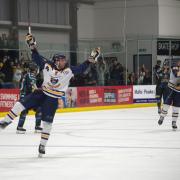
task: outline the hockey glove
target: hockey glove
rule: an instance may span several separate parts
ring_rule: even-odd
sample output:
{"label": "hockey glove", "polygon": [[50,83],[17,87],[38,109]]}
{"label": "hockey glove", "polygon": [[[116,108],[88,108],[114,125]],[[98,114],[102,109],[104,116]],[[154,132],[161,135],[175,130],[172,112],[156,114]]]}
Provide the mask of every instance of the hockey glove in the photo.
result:
{"label": "hockey glove", "polygon": [[89,58],[88,59],[89,62],[96,63],[98,59],[98,58],[100,55],[100,50],[101,52],[100,47],[96,47],[98,48],[93,49],[91,53]]}
{"label": "hockey glove", "polygon": [[35,37],[31,34],[27,33],[26,37],[25,38],[26,42],[29,48],[30,47],[32,49],[34,49],[36,45]]}

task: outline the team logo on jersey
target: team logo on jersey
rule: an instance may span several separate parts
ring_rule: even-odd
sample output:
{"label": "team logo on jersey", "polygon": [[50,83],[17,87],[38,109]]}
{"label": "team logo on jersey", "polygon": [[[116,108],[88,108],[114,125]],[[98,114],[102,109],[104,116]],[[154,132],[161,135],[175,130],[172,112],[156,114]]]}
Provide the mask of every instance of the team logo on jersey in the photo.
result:
{"label": "team logo on jersey", "polygon": [[58,78],[54,78],[52,76],[50,81],[52,85],[54,85],[58,83]]}

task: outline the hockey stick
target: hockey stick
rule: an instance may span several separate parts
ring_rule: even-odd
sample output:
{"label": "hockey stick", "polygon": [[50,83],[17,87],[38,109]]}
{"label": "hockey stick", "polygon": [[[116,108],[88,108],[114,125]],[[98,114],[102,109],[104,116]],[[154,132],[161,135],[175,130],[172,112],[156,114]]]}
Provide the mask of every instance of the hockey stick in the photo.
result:
{"label": "hockey stick", "polygon": [[28,5],[27,3],[28,7],[28,33],[31,34],[31,30],[30,17],[30,0],[28,0]]}

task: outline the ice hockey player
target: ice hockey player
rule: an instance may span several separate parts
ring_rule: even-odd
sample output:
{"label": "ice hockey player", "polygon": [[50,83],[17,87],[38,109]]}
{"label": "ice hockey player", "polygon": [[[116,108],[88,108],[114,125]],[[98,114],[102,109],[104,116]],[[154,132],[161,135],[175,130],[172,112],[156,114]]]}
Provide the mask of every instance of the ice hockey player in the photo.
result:
{"label": "ice hockey player", "polygon": [[[156,72],[160,70],[161,68],[161,60],[157,60],[157,64],[153,67],[153,70],[155,74],[156,75]],[[156,76],[154,77],[158,78]]]}
{"label": "ice hockey player", "polygon": [[32,59],[39,67],[39,68],[43,70],[43,76],[44,80],[42,85],[42,89],[35,90],[35,91],[24,98],[15,104],[13,108],[10,111],[0,123],[0,128],[2,129],[6,128],[10,124],[11,124],[14,118],[18,116],[23,110],[37,107],[42,106],[42,112],[43,130],[41,134],[41,138],[39,148],[39,157],[42,157],[43,154],[45,154],[45,147],[49,138],[51,130],[54,117],[58,104],[58,98],[64,97],[68,87],[70,79],[75,75],[73,74],[78,74],[82,73],[86,70],[90,63],[95,63],[100,53],[98,50],[92,52],[90,57],[83,63],[78,66],[68,66],[67,61],[65,55],[61,54],[55,54],[52,59],[52,61],[45,60],[38,52],[36,46],[35,38],[29,33],[26,37],[26,41],[31,49],[32,55]]}
{"label": "ice hockey player", "polygon": [[[29,71],[25,74],[24,75],[21,81],[20,90],[20,99],[22,99],[26,96],[33,92],[34,91],[38,88],[36,84],[37,81],[38,67],[35,63],[30,63],[29,66]],[[20,115],[18,124],[17,129],[17,133],[19,134],[23,134],[27,131],[25,130],[27,129],[23,128],[27,114],[28,114],[28,110],[27,109],[23,111],[22,111]],[[35,120],[36,118],[35,127],[35,132],[40,132],[42,131],[41,124],[42,113],[41,112],[41,107],[36,107],[38,108],[34,108],[35,114]]]}
{"label": "ice hockey player", "polygon": [[167,86],[170,76],[170,69],[169,64],[166,60],[163,64],[163,67],[157,70],[156,73],[156,97],[157,101],[158,113],[161,114],[161,107],[162,97],[164,102],[165,101],[165,97],[167,97],[168,89],[167,91]]}
{"label": "ice hockey player", "polygon": [[159,126],[160,125],[163,123],[164,117],[168,114],[168,110],[171,105],[172,107],[172,127],[175,131],[177,128],[176,121],[177,121],[179,113],[180,103],[180,60],[170,60],[172,61],[171,64],[172,64],[171,68],[170,79],[168,83],[168,93],[166,98],[165,99],[159,121],[158,122]]}

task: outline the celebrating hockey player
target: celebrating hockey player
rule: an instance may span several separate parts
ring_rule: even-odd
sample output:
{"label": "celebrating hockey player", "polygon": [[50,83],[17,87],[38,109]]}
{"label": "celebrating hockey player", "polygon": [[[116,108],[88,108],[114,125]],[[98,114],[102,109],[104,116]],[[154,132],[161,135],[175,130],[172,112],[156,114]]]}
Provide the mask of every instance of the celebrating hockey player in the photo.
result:
{"label": "celebrating hockey player", "polygon": [[0,128],[3,129],[7,127],[8,125],[12,123],[13,119],[17,117],[22,111],[26,109],[35,108],[41,106],[42,112],[43,130],[41,134],[41,138],[39,148],[39,156],[41,157],[45,152],[45,147],[49,138],[50,134],[55,113],[58,106],[58,98],[64,97],[68,87],[70,79],[76,74],[82,73],[86,70],[90,63],[95,63],[100,53],[99,49],[96,49],[86,61],[82,64],[78,66],[72,66],[68,67],[67,61],[65,55],[61,54],[55,54],[52,59],[52,61],[45,60],[38,52],[36,48],[36,44],[35,39],[31,34],[27,34],[26,39],[27,43],[31,49],[32,55],[32,60],[38,65],[41,70],[43,70],[43,74],[44,80],[42,85],[42,89],[38,89],[21,100],[17,102],[14,106],[10,111],[0,123]]}
{"label": "celebrating hockey player", "polygon": [[167,115],[169,107],[172,106],[172,127],[173,129],[177,129],[176,121],[177,121],[179,113],[180,103],[180,60],[176,61],[175,60],[173,61],[172,59],[172,66],[170,75],[170,79],[168,83],[168,93],[166,98],[165,99],[159,121],[158,120],[158,124],[161,125],[163,122],[165,116]]}
{"label": "celebrating hockey player", "polygon": [[[30,65],[29,63],[29,72],[28,72],[23,76],[20,87],[20,98],[21,100],[26,96],[33,92],[34,91],[38,88],[36,84],[37,80],[36,75],[37,77],[38,72],[38,68],[36,64],[35,63],[31,63]],[[26,130],[23,126],[25,122],[26,117],[28,113],[28,110],[26,109],[23,111],[22,111],[20,115],[18,124],[17,129],[17,133],[19,134],[23,134],[27,131]],[[40,128],[42,115],[41,111],[41,107],[38,107],[34,109],[35,113],[36,122],[35,123],[35,132],[41,132],[42,130],[41,126]]]}
{"label": "celebrating hockey player", "polygon": [[170,75],[170,71],[169,64],[166,60],[163,64],[163,67],[159,69],[157,69],[156,73],[155,71],[156,77],[156,97],[157,101],[158,113],[161,114],[161,107],[162,97],[164,102],[165,101],[165,97],[167,97],[168,89],[167,91],[167,86],[169,79]]}

